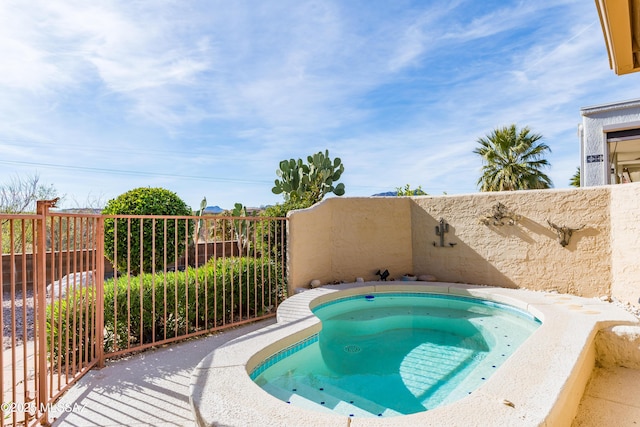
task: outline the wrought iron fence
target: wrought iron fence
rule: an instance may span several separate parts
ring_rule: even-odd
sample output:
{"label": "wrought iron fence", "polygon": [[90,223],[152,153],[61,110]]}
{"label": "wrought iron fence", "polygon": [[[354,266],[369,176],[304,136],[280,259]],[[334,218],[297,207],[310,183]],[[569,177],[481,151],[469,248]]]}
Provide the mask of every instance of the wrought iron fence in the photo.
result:
{"label": "wrought iron fence", "polygon": [[[98,279],[102,274],[102,263],[96,262],[96,254],[101,251],[100,235],[102,219],[98,216],[63,215],[50,213],[51,202],[38,202],[36,215],[0,215],[0,245],[3,249],[3,258],[8,257],[9,263],[0,263],[2,313],[0,319],[3,328],[1,361],[2,412],[5,425],[46,423],[51,404],[81,376],[102,360],[102,329],[98,326],[100,321],[101,282],[96,279],[90,289],[96,298],[82,302],[77,300],[78,279],[63,281],[63,271],[86,271]],[[61,348],[68,349],[76,348],[81,344],[85,351],[71,357],[54,359],[54,354],[59,353]],[[73,317],[63,315],[62,305],[75,305],[77,309]],[[81,325],[81,334],[64,327],[71,323]],[[9,272],[4,271],[7,264]]]}
{"label": "wrought iron fence", "polygon": [[[0,269],[2,313],[0,319],[3,330],[2,343],[2,412],[5,424],[14,425],[48,422],[48,413],[57,398],[91,368],[103,365],[105,359],[272,316],[281,300],[286,297],[286,218],[205,216],[199,217],[69,214],[50,211],[51,202],[39,202],[36,215],[0,215],[2,258]],[[105,275],[105,255],[114,265]]]}
{"label": "wrought iron fence", "polygon": [[114,276],[105,282],[105,349],[109,357],[224,328],[273,316],[278,303],[285,297],[285,262],[282,248],[285,243],[285,219],[262,217],[177,217],[121,216],[105,216],[105,249],[107,257],[114,260]]}

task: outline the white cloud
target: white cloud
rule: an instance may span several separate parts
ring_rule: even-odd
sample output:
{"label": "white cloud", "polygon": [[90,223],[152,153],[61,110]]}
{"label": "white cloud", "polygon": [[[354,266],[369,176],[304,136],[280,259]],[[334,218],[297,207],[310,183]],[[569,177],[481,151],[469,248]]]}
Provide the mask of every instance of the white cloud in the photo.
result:
{"label": "white cloud", "polygon": [[458,9],[460,20],[445,31],[442,37],[445,40],[452,40],[458,42],[466,42],[478,39],[489,37],[500,33],[509,32],[519,28],[530,26],[532,17],[538,12],[548,6],[543,3],[533,2],[521,2],[494,10],[489,9],[478,15],[463,12],[464,8],[471,6],[467,1],[467,4],[462,4]]}
{"label": "white cloud", "polygon": [[327,148],[346,163],[347,195],[367,195],[410,183],[433,194],[475,191],[480,162],[472,153],[476,139],[498,126],[515,123],[543,134],[554,150],[552,175],[558,186],[565,186],[578,156],[576,129],[581,106],[627,98],[636,87],[640,76],[616,77],[609,69],[594,6],[579,0],[534,3],[517,1],[481,3],[473,0],[460,0],[450,3],[363,1],[346,2],[285,0],[276,2],[230,1],[89,2],[74,0],[20,2],[11,0],[0,3],[0,90],[0,141],[4,158],[35,163],[92,167],[108,170],[90,173],[42,166],[42,177],[63,186],[64,192],[85,191],[112,197],[135,186],[166,185],[197,205],[204,194],[217,205],[230,206],[236,201],[255,205],[281,199],[269,193],[279,160],[302,157]]}

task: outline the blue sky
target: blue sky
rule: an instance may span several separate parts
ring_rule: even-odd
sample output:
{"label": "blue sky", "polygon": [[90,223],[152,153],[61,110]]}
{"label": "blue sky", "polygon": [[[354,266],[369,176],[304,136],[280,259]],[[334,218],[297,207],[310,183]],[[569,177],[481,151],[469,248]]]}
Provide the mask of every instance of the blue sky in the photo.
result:
{"label": "blue sky", "polygon": [[205,195],[209,203],[230,209],[236,201],[254,207],[283,201],[271,191],[280,160],[303,157],[326,149],[346,165],[342,180],[348,196],[367,196],[410,184],[433,194],[476,193],[481,161],[473,152],[477,139],[495,128],[513,123],[540,133],[551,148],[549,174],[557,188],[566,188],[579,163],[578,127],[581,107],[639,97],[640,75],[616,76],[610,67],[594,1],[587,0],[495,1],[466,0],[440,1],[307,1],[303,0],[245,1],[70,1],[11,0],[0,2],[0,184],[15,176],[39,175],[41,183],[51,184],[65,197],[63,208],[105,202],[135,187],[163,187],[175,192],[195,209]]}

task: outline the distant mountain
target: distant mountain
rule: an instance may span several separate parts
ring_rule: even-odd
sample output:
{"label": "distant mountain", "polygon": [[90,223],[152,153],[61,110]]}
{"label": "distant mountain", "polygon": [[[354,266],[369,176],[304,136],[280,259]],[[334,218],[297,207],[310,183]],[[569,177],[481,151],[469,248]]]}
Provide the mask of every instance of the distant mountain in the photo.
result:
{"label": "distant mountain", "polygon": [[67,213],[92,214],[101,214],[101,213],[103,209],[101,208],[67,208],[63,209],[56,209],[57,212],[63,213]]}
{"label": "distant mountain", "polygon": [[[397,191],[387,191],[389,192],[378,193],[371,196],[382,196],[384,197],[395,196],[399,195]],[[416,189],[412,191],[414,195],[428,195],[425,193],[419,194],[419,191],[421,190]]]}
{"label": "distant mountain", "polygon": [[217,206],[208,206],[204,209],[204,213],[207,214],[218,214],[224,211],[223,210],[223,209],[216,205]]}

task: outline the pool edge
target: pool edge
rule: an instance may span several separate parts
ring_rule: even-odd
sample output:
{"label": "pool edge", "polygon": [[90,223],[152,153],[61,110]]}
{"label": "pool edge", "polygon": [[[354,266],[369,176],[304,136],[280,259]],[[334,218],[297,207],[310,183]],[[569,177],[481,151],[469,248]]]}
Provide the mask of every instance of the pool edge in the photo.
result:
{"label": "pool edge", "polygon": [[[350,422],[352,426],[396,426],[422,424],[435,425],[445,422],[460,425],[544,425],[548,426],[567,425],[575,416],[585,387],[595,363],[595,336],[597,331],[613,324],[637,323],[637,319],[623,310],[600,301],[565,295],[464,284],[427,282],[410,283],[369,282],[365,283],[334,285],[303,292],[288,299],[279,308],[277,324],[266,327],[248,341],[235,340],[213,352],[199,364],[192,375],[189,398],[199,426],[239,422],[245,425],[285,425],[292,422],[311,426],[334,425]],[[494,375],[488,382],[471,395],[457,402],[429,411],[411,415],[381,419],[355,418],[324,414],[290,406],[265,392],[250,380],[247,372],[264,358],[264,354],[280,346],[275,343],[295,333],[299,337],[319,327],[319,322],[311,312],[308,304],[317,304],[331,299],[340,291],[342,296],[378,291],[417,291],[478,297],[512,305],[530,312],[540,318],[544,323]],[[201,375],[215,375],[216,382],[202,380]],[[525,386],[528,382],[539,385],[533,387]],[[478,413],[483,414],[482,420],[478,419]]]}

